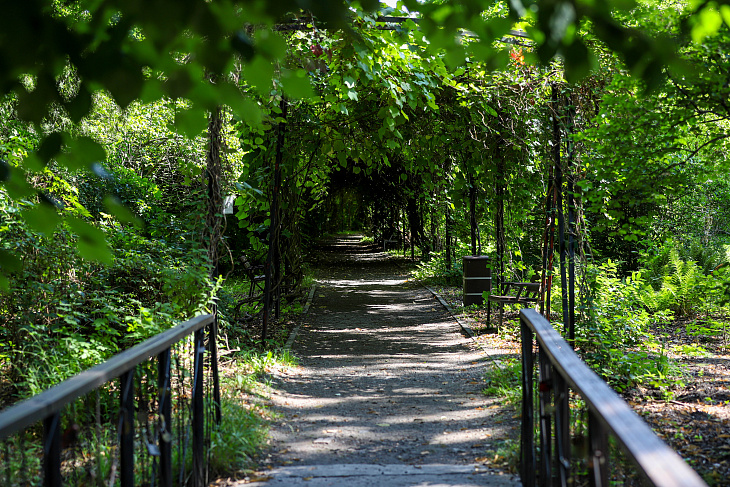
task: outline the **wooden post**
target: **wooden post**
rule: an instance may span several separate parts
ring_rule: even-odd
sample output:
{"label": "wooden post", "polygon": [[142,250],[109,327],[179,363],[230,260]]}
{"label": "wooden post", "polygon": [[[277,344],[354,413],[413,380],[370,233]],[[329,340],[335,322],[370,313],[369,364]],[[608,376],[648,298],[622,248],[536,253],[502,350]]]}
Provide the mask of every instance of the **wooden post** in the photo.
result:
{"label": "wooden post", "polygon": [[430,218],[431,244],[431,252],[437,252],[438,250],[437,246],[438,242],[437,231],[436,218],[437,214],[435,206],[435,198],[432,199],[434,204],[431,204],[429,214]]}

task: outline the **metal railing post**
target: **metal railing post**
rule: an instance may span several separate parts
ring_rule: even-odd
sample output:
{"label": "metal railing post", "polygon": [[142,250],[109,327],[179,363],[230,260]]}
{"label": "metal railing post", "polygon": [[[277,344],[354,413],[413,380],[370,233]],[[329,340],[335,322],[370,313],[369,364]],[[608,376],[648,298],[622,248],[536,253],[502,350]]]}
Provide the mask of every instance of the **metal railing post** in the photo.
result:
{"label": "metal railing post", "polygon": [[205,438],[204,417],[205,413],[204,404],[204,355],[205,351],[204,334],[204,330],[200,329],[195,331],[194,338],[194,367],[192,399],[192,420],[193,478],[193,485],[196,487],[203,487],[205,484],[204,474],[205,464],[205,453],[204,448]]}
{"label": "metal railing post", "polygon": [[61,420],[60,413],[56,412],[43,420],[43,455],[44,487],[58,487],[62,486],[61,466],[61,428],[60,424]]}
{"label": "metal railing post", "polygon": [[120,482],[123,487],[133,487],[135,482],[134,473],[134,419],[135,415],[134,406],[134,380],[136,367],[134,367],[122,374],[120,388],[121,392],[120,399],[120,436],[119,440],[120,456]]}
{"label": "metal railing post", "polygon": [[552,395],[552,383],[550,362],[542,347],[538,345],[538,359],[539,377],[538,392],[540,427],[540,472],[538,480],[538,485],[547,487],[552,485],[552,403],[551,399]]}
{"label": "metal railing post", "polygon": [[213,386],[213,403],[216,424],[220,424],[222,419],[219,372],[218,363],[218,350],[217,346],[218,324],[218,318],[216,313],[213,322],[209,325],[208,340],[210,352],[210,366],[212,374]]}
{"label": "metal railing post", "polygon": [[556,456],[559,479],[561,486],[565,487],[569,486],[571,473],[571,458],[570,425],[569,392],[567,383],[557,370],[553,370],[554,399],[555,413]]}
{"label": "metal railing post", "polygon": [[171,349],[166,349],[158,355],[158,387],[159,401],[158,406],[160,419],[158,440],[160,452],[160,487],[171,487],[173,478],[172,465],[172,434],[171,429],[172,425],[171,412],[171,381],[170,377],[171,363]]}
{"label": "metal railing post", "polygon": [[588,430],[590,450],[589,454],[590,484],[593,487],[608,487],[609,483],[609,468],[608,464],[609,460],[609,448],[607,432],[596,416],[594,412],[589,409],[588,414]]}
{"label": "metal railing post", "polygon": [[532,349],[533,345],[533,332],[522,318],[521,321],[522,372],[521,370],[522,394],[521,453],[520,478],[524,486],[531,487],[535,486],[535,470],[536,464],[534,434],[534,418],[533,369],[534,365]]}

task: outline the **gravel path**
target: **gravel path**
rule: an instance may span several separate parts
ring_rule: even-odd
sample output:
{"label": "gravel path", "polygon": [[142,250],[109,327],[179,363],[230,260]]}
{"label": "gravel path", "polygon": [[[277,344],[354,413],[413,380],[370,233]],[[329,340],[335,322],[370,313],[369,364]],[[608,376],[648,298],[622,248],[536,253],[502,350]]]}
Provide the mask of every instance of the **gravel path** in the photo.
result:
{"label": "gravel path", "polygon": [[[281,416],[271,430],[272,448],[263,463],[273,468],[270,481],[253,485],[296,485],[294,478],[312,487],[322,485],[342,485],[344,471],[348,486],[373,485],[358,472],[369,472],[380,477],[379,485],[442,485],[446,486],[497,485],[519,485],[508,475],[496,475],[480,464],[491,442],[517,437],[518,423],[498,401],[482,395],[485,358],[460,331],[460,327],[431,294],[417,283],[407,282],[407,275],[384,255],[358,245],[359,238],[341,239],[322,249],[319,282],[313,304],[291,349],[300,361],[299,367],[274,377],[272,403]],[[441,472],[439,478],[422,477]]]}

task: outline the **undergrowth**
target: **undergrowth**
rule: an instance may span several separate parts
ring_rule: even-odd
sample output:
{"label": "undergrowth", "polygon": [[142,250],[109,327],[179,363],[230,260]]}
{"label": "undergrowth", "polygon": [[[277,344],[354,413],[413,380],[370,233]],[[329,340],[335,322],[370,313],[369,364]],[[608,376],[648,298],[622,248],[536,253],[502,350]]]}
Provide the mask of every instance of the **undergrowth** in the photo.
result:
{"label": "undergrowth", "polygon": [[495,363],[487,371],[484,378],[486,386],[482,391],[485,395],[499,397],[506,399],[507,403],[516,407],[520,404],[521,398],[521,387],[520,380],[522,368],[521,360],[517,358],[508,358]]}
{"label": "undergrowth", "polygon": [[279,369],[296,365],[296,359],[285,349],[264,352],[250,349],[235,353],[231,362],[225,368],[221,382],[221,394],[222,424],[213,431],[210,455],[211,474],[217,476],[239,476],[255,466],[256,457],[266,443],[269,424],[274,415],[260,398],[266,397],[269,385],[268,374]]}

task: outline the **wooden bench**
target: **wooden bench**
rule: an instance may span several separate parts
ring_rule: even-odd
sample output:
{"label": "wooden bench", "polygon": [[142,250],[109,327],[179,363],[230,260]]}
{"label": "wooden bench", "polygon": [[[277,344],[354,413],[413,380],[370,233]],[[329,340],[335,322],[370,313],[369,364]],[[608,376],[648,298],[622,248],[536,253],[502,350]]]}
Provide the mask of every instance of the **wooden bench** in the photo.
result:
{"label": "wooden bench", "polygon": [[504,295],[489,295],[487,305],[487,323],[490,323],[491,313],[491,303],[497,303],[499,306],[499,315],[498,330],[502,327],[503,322],[504,304],[515,304],[526,305],[535,304],[540,301],[541,284],[532,282],[504,282]]}
{"label": "wooden bench", "polygon": [[243,255],[240,258],[243,270],[250,282],[249,297],[250,299],[254,294],[254,292],[257,286],[262,293],[264,289],[265,274],[259,274],[263,269],[263,265],[252,265],[247,256]]}
{"label": "wooden bench", "polygon": [[400,245],[400,239],[399,235],[391,235],[391,237],[387,238],[383,238],[383,250],[384,252],[389,250],[389,248],[393,248],[398,249]]}

